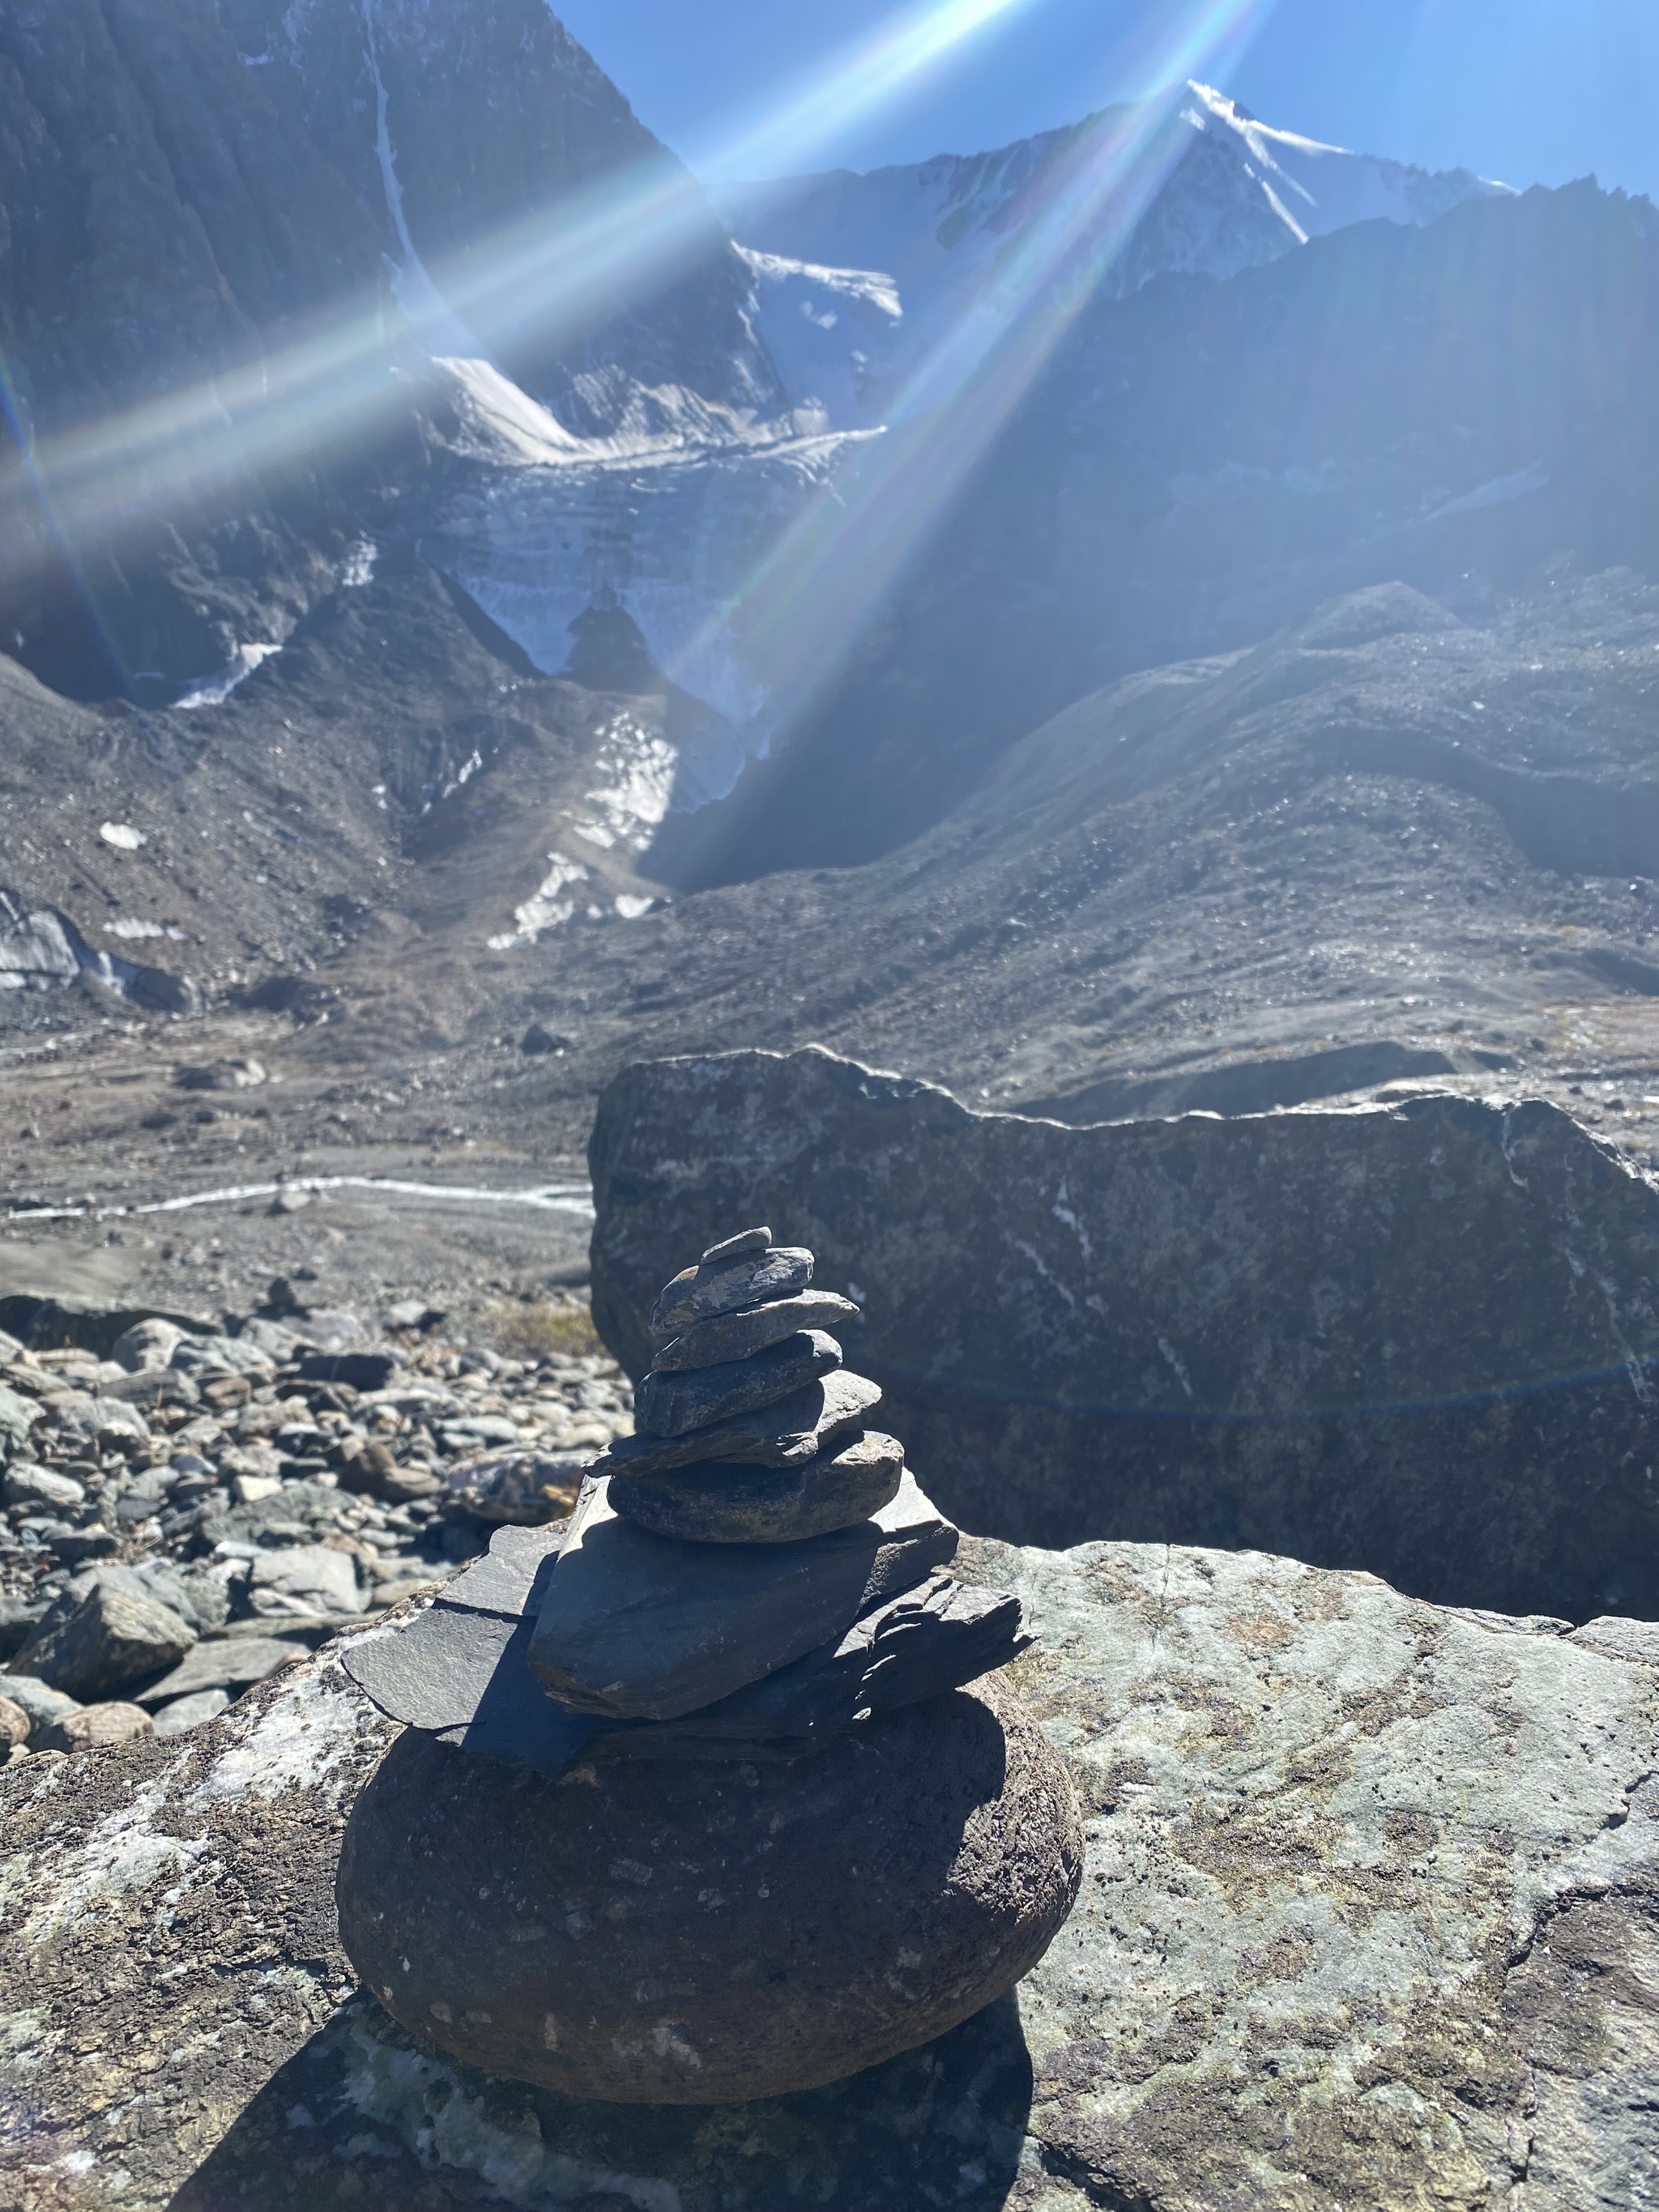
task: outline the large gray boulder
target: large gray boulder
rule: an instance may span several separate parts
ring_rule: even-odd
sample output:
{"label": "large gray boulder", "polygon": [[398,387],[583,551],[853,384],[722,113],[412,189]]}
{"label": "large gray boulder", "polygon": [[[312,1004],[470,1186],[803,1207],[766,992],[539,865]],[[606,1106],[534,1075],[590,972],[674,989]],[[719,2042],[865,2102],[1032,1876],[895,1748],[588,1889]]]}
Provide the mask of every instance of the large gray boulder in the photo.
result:
{"label": "large gray boulder", "polygon": [[858,2212],[950,2204],[971,2212],[1237,2212],[1268,2205],[1291,2212],[1624,2212],[1659,2195],[1651,2087],[1659,2066],[1659,1628],[1601,1625],[1578,1632],[1430,1607],[1373,1580],[1258,1555],[1102,1542],[1062,1554],[969,1544],[957,1571],[1022,1596],[1041,1639],[1008,1677],[1069,1765],[1085,1811],[1085,1877],[1073,1918],[1018,1993],[927,2047],[825,2091],[741,2107],[616,2108],[493,2081],[410,2038],[350,1982],[331,1902],[343,1823],[397,1732],[349,1684],[334,1648],[284,1673],[193,1734],[0,1771],[0,2026],[11,2120],[0,2154],[0,2203],[147,2212],[301,2212],[348,2201],[360,2211],[768,2212],[801,2203]]}
{"label": "large gray boulder", "polygon": [[866,1319],[843,1330],[848,1362],[883,1385],[883,1425],[902,1436],[919,1480],[962,1526],[1011,1540],[1059,1545],[1096,1536],[1250,1547],[1372,1571],[1432,1600],[1585,1619],[1601,1611],[1659,1615],[1659,1190],[1554,1108],[1431,1097],[1390,1107],[1079,1127],[968,1111],[946,1092],[809,1049],[658,1061],[626,1069],[604,1093],[593,1135],[593,1313],[605,1340],[636,1376],[648,1363],[646,1321],[658,1284],[727,1220],[757,1218],[819,1254],[816,1285],[859,1299]]}

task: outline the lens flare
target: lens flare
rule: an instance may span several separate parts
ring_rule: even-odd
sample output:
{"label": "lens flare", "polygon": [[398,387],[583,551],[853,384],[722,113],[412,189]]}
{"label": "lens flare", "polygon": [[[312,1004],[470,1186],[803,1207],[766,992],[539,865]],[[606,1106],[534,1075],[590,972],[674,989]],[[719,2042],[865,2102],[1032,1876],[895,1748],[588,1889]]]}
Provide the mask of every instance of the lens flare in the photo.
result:
{"label": "lens flare", "polygon": [[[322,318],[281,350],[229,365],[190,386],[34,444],[19,410],[13,431],[31,490],[48,501],[54,530],[68,544],[87,544],[297,463],[351,452],[419,397],[423,356],[453,353],[459,328],[503,353],[531,343],[552,354],[614,317],[619,303],[661,286],[722,239],[699,182],[665,154],[423,268],[406,233],[383,97],[375,127],[390,214],[407,256],[397,288]],[[957,47],[1037,0],[937,0],[908,10],[786,94],[765,117],[731,137],[706,163],[711,174],[734,175],[784,160],[799,166],[858,119],[878,111]],[[363,0],[369,58],[378,81],[373,0]]]}
{"label": "lens flare", "polygon": [[[755,568],[744,595],[741,620],[750,663],[776,686],[769,718],[775,732],[799,724],[834,682],[859,634],[955,497],[1129,240],[1184,149],[1174,121],[1180,97],[1168,94],[1105,116],[1098,131],[1085,134],[1050,180],[1046,203],[988,282],[917,368],[889,414],[886,434],[862,449],[851,472],[822,495]],[[1209,0],[1165,14],[1138,64],[1143,78],[1170,85],[1233,64],[1270,15],[1275,0]]]}

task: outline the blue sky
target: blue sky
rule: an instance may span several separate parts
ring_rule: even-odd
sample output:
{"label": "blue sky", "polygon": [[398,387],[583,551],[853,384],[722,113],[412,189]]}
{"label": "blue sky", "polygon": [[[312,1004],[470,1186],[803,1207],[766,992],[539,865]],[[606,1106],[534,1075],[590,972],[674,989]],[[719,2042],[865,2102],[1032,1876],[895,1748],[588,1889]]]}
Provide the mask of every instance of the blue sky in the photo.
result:
{"label": "blue sky", "polygon": [[[1462,165],[1521,186],[1595,173],[1604,184],[1659,195],[1659,0],[1011,0],[1001,14],[870,113],[849,112],[805,161],[767,167],[868,167],[987,148],[1069,120],[1111,100],[1149,89],[1140,77],[1146,31],[1184,8],[1202,27],[1229,29],[1205,73],[1269,122],[1315,137],[1439,167]],[[720,149],[746,136],[780,95],[796,92],[847,46],[913,10],[888,0],[836,0],[833,7],[779,0],[555,0],[556,10],[623,88],[644,121],[696,166],[719,170]]]}

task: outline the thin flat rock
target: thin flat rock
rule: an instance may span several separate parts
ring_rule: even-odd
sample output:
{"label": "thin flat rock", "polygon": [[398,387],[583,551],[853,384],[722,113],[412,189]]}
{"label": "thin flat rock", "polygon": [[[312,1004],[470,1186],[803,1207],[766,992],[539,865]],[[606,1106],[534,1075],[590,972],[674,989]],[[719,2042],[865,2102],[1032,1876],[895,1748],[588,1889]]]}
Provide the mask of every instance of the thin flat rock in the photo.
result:
{"label": "thin flat rock", "polygon": [[571,1709],[614,1718],[673,1719],[724,1698],[839,1637],[878,1600],[914,1586],[954,1555],[958,1536],[907,1473],[892,1503],[863,1523],[799,1544],[689,1547],[623,1522],[611,1510],[603,1478],[584,1491],[543,1603],[529,1653],[530,1665],[549,1691]]}
{"label": "thin flat rock", "polygon": [[610,1479],[610,1503],[617,1516],[657,1534],[702,1544],[798,1542],[855,1524],[878,1512],[896,1496],[902,1471],[902,1448],[895,1438],[872,1431],[815,1457],[799,1468],[776,1469],[702,1464],[665,1475],[617,1474]]}
{"label": "thin flat rock", "polygon": [[[384,1713],[410,1726],[432,1732],[467,1725],[473,1720],[514,1638],[525,1625],[503,1616],[434,1605],[400,1626],[374,1631],[348,1644],[341,1656],[344,1670]],[[520,1650],[527,1650],[527,1638],[520,1634]]]}
{"label": "thin flat rock", "polygon": [[562,1526],[530,1528],[509,1525],[496,1529],[485,1556],[447,1583],[434,1601],[440,1606],[495,1614],[514,1620],[530,1608],[532,1589],[544,1563],[556,1557],[563,1537]]}
{"label": "thin flat rock", "polygon": [[729,1260],[685,1269],[665,1287],[653,1309],[649,1325],[654,1334],[662,1339],[676,1336],[693,1323],[768,1299],[789,1295],[805,1288],[811,1279],[815,1256],[804,1248],[774,1247]]}
{"label": "thin flat rock", "polygon": [[826,1329],[859,1317],[860,1309],[850,1300],[827,1290],[808,1290],[791,1297],[777,1299],[696,1323],[661,1346],[652,1363],[653,1373],[672,1373],[701,1369],[725,1362],[746,1359],[801,1329]]}
{"label": "thin flat rock", "polygon": [[622,1729],[607,1734],[592,1747],[604,1756],[699,1755],[724,1742],[735,1748],[793,1737],[815,1743],[872,1717],[945,1693],[1001,1667],[1030,1646],[1018,1597],[1006,1593],[965,1586],[948,1574],[934,1573],[927,1581],[861,1616],[838,1642],[822,1647],[768,1678],[674,1723]]}
{"label": "thin flat rock", "polygon": [[660,1437],[674,1437],[776,1404],[841,1366],[842,1352],[834,1339],[821,1331],[802,1329],[753,1356],[688,1372],[653,1373],[647,1376],[635,1393],[636,1426],[640,1431]]}
{"label": "thin flat rock", "polygon": [[882,1392],[874,1382],[839,1369],[771,1406],[672,1438],[637,1435],[616,1440],[592,1463],[594,1474],[657,1474],[705,1462],[777,1467],[799,1466],[818,1455],[831,1439],[850,1428],[860,1427],[881,1401]]}

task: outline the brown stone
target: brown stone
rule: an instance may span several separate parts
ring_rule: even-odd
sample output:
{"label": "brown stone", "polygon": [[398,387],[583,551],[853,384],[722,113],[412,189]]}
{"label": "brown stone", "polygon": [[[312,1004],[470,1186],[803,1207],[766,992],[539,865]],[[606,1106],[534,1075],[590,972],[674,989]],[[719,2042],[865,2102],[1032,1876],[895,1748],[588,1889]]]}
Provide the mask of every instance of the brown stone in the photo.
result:
{"label": "brown stone", "polygon": [[85,1706],[63,1717],[52,1727],[40,1747],[70,1753],[106,1748],[152,1734],[152,1717],[138,1705],[122,1702],[107,1702]]}
{"label": "brown stone", "polygon": [[1076,1899],[1083,1857],[1079,1813],[1062,1763],[1008,1688],[994,1680],[875,1721],[808,1759],[771,1765],[694,1762],[575,1767],[562,1782],[499,1768],[411,1732],[396,1743],[352,1814],[337,1888],[343,1945],[371,1990],[405,2029],[483,2071],[578,2097],[629,2103],[708,2105],[780,2096],[836,2081],[942,2034],[1006,1991],[1040,1960]]}

